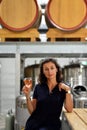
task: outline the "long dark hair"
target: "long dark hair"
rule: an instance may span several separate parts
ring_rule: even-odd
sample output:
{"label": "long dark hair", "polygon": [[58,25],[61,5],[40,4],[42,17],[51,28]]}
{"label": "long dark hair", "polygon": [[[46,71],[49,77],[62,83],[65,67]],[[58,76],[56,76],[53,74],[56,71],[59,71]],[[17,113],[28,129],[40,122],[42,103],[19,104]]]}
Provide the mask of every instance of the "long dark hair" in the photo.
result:
{"label": "long dark hair", "polygon": [[62,72],[60,67],[59,64],[58,64],[56,59],[51,58],[47,58],[43,60],[42,60],[40,64],[40,69],[39,80],[38,78],[40,84],[41,83],[47,83],[47,79],[44,74],[43,71],[43,66],[45,63],[52,62],[54,64],[55,64],[56,67],[58,71],[56,75],[56,80],[59,84],[62,80]]}

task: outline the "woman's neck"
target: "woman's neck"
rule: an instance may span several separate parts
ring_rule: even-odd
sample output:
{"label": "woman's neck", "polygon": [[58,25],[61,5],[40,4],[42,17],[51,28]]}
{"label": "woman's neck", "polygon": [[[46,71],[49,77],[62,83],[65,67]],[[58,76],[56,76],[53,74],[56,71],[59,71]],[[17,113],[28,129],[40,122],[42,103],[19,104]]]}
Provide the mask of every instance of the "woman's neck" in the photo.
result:
{"label": "woman's neck", "polygon": [[53,91],[51,90],[58,84],[56,80],[48,80],[47,82],[49,89],[49,91]]}

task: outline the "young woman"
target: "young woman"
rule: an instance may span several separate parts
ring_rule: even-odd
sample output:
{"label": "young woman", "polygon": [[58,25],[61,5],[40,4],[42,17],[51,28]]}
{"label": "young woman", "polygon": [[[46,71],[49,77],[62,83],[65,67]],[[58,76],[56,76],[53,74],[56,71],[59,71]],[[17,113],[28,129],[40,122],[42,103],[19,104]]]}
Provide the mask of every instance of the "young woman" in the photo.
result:
{"label": "young woman", "polygon": [[55,59],[49,58],[50,59],[45,59],[41,62],[40,67],[39,81],[37,85],[35,86],[32,101],[29,96],[32,86],[32,82],[30,81],[29,85],[25,85],[23,88],[23,92],[25,93],[27,102],[27,106],[29,111],[30,114],[31,112],[31,115],[27,121],[26,123],[25,130],[60,130],[61,126],[60,115],[61,115],[62,107],[64,106],[67,112],[72,112],[73,106],[73,99],[72,99],[70,87],[63,82],[62,79],[62,75],[60,67]]}

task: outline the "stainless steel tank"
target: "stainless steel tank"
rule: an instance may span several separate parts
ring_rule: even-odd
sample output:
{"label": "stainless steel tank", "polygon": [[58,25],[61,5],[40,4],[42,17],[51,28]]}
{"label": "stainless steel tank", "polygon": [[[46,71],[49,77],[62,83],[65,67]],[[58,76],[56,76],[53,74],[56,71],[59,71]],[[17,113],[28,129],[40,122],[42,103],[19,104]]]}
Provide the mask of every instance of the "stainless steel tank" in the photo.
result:
{"label": "stainless steel tank", "polygon": [[69,65],[64,66],[63,71],[64,80],[65,82],[69,82],[71,84],[71,88],[72,87],[76,85],[80,85],[87,86],[87,66],[83,65],[80,63],[72,63]]}
{"label": "stainless steel tank", "polygon": [[26,98],[24,94],[19,95],[16,99],[16,107],[15,120],[15,130],[24,130],[25,124],[30,115],[27,109]]}
{"label": "stainless steel tank", "polygon": [[87,97],[77,97],[79,98],[74,98],[74,107],[77,108],[87,108]]}
{"label": "stainless steel tank", "polygon": [[75,85],[72,89],[73,99],[75,109],[76,108],[87,108],[87,90],[86,86],[78,85],[76,87]]}
{"label": "stainless steel tank", "polygon": [[13,109],[9,110],[7,114],[6,113],[5,122],[5,130],[14,130],[14,115],[12,111],[12,110]]}

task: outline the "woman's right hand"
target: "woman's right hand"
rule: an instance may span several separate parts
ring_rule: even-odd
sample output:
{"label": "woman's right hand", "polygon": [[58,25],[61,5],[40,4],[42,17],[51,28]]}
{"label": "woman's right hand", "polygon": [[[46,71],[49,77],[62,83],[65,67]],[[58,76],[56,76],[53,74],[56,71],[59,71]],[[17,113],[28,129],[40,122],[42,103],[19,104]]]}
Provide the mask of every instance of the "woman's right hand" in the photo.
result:
{"label": "woman's right hand", "polygon": [[24,79],[24,84],[26,85],[24,85],[22,90],[26,97],[29,97],[32,87],[32,80],[29,80],[27,83]]}
{"label": "woman's right hand", "polygon": [[27,78],[25,79],[24,80],[24,84],[26,85],[24,85],[22,90],[26,97],[27,107],[30,114],[33,114],[31,113],[35,110],[36,106],[36,100],[35,99],[33,100],[34,99],[31,100],[30,94],[32,87],[32,79]]}

